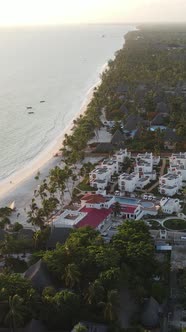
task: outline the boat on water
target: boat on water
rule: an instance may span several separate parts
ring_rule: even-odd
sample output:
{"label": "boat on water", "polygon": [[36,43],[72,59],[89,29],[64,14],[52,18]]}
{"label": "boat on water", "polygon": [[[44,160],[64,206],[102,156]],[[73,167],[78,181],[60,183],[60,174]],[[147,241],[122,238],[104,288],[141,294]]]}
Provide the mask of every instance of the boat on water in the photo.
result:
{"label": "boat on water", "polygon": [[27,106],[27,109],[32,109],[32,107],[31,106]]}
{"label": "boat on water", "polygon": [[28,112],[28,114],[34,114],[33,110],[32,112]]}
{"label": "boat on water", "polygon": [[40,100],[40,103],[45,103],[45,100]]}

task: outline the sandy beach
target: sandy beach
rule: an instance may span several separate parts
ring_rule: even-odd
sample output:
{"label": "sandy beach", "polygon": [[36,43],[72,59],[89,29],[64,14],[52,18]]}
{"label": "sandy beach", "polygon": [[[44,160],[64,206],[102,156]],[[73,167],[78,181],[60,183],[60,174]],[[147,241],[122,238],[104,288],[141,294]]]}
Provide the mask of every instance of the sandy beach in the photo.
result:
{"label": "sandy beach", "polygon": [[[29,205],[33,196],[34,190],[36,190],[40,184],[48,175],[50,169],[60,164],[61,160],[60,153],[58,157],[54,157],[59,151],[62,146],[63,139],[65,134],[71,134],[73,126],[73,120],[80,116],[84,114],[93,96],[94,90],[101,82],[100,78],[97,83],[90,88],[82,105],[79,112],[74,116],[69,124],[65,129],[62,134],[53,141],[49,147],[33,160],[25,167],[20,170],[4,180],[0,182],[0,207],[9,206],[11,202],[15,201],[16,210],[13,214],[11,220],[13,222],[17,220],[22,223],[26,227],[28,227],[26,220],[27,211],[29,210]],[[39,180],[36,180],[35,177],[39,171],[40,173]],[[106,68],[107,64],[105,64],[102,69],[102,73]]]}

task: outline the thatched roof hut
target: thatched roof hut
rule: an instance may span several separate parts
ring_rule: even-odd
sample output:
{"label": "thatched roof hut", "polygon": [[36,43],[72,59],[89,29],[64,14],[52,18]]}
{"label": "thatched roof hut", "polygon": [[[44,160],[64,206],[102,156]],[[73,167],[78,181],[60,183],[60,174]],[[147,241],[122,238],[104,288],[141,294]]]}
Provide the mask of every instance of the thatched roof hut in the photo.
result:
{"label": "thatched roof hut", "polygon": [[41,258],[38,262],[28,268],[24,274],[24,277],[30,280],[32,284],[33,287],[41,291],[46,287],[50,286],[54,286],[53,285],[50,274],[45,263]]}
{"label": "thatched roof hut", "polygon": [[145,301],[143,309],[141,316],[141,324],[146,328],[150,330],[152,330],[159,327],[160,325],[160,306],[158,302],[152,297],[151,297]]}

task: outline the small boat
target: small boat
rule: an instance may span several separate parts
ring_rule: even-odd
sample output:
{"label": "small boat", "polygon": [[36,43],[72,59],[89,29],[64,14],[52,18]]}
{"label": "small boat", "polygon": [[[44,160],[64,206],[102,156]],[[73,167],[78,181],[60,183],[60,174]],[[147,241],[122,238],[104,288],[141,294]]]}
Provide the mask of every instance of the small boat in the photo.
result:
{"label": "small boat", "polygon": [[45,100],[41,100],[40,103],[45,103]]}
{"label": "small boat", "polygon": [[31,106],[27,106],[27,109],[32,109],[32,107]]}
{"label": "small boat", "polygon": [[103,33],[102,38],[105,38],[105,35]]}
{"label": "small boat", "polygon": [[9,206],[9,208],[13,211],[17,210],[16,209],[15,205],[15,201],[13,201]]}
{"label": "small boat", "polygon": [[28,114],[34,114],[34,112],[28,112]]}

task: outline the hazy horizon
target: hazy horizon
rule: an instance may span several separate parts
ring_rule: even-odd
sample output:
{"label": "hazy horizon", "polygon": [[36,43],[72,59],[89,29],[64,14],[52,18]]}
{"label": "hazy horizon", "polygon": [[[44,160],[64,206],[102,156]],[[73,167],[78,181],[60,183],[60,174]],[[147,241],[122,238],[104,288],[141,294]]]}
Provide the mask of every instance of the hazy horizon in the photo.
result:
{"label": "hazy horizon", "polygon": [[121,24],[160,23],[186,23],[186,19],[185,15],[186,11],[186,0],[130,0],[80,0],[58,0],[5,0],[0,0],[0,6],[1,10],[0,19],[0,27],[13,26],[30,26],[72,24]]}

